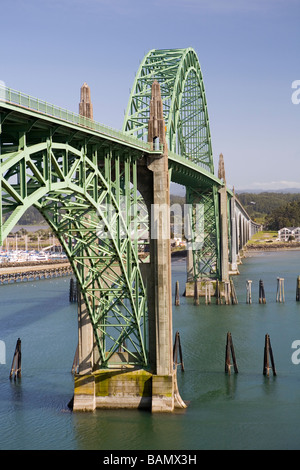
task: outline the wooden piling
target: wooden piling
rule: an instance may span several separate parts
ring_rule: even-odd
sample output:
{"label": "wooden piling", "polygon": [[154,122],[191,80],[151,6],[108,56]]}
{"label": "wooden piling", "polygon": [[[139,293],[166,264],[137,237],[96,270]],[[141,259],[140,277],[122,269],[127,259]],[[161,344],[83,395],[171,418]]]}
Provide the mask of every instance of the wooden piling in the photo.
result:
{"label": "wooden piling", "polygon": [[[267,333],[265,336],[264,359],[264,361],[263,374],[269,376],[269,370],[272,369],[274,377],[275,375],[276,377],[276,372],[273,354],[269,335]],[[271,361],[271,367],[270,364],[270,359]]]}
{"label": "wooden piling", "polygon": [[231,303],[230,300],[230,285],[228,281],[225,281],[224,284],[224,290],[225,304],[227,305]]}
{"label": "wooden piling", "polygon": [[194,305],[199,305],[199,296],[198,287],[198,283],[199,282],[195,281],[194,286]]}
{"label": "wooden piling", "polygon": [[296,301],[300,301],[300,276],[297,277],[296,292]]}
{"label": "wooden piling", "polygon": [[179,306],[180,304],[179,288],[179,281],[176,281],[175,290],[175,306]]}
{"label": "wooden piling", "polygon": [[238,300],[234,284],[232,278],[230,281],[231,303],[235,305],[238,304]]}
{"label": "wooden piling", "polygon": [[[232,336],[230,332],[228,332],[227,335],[226,347],[225,356],[225,372],[229,374],[231,373],[231,366],[233,365],[235,373],[238,373],[238,369],[232,338]],[[231,364],[231,357],[232,359],[233,364]]]}
{"label": "wooden piling", "polygon": [[261,279],[259,282],[259,303],[261,304],[265,304],[266,302],[264,287],[263,282]]}
{"label": "wooden piling", "polygon": [[279,278],[278,276],[277,281],[277,287],[276,302],[285,302],[284,287],[284,278]]}
{"label": "wooden piling", "polygon": [[247,280],[246,283],[246,291],[247,289],[246,296],[246,302],[247,304],[251,304],[252,302],[252,297],[251,288],[252,280]]}
{"label": "wooden piling", "polygon": [[9,378],[11,379],[13,377],[15,381],[16,379],[21,377],[21,341],[19,337],[16,344],[16,346],[10,372],[10,376]]}
{"label": "wooden piling", "polygon": [[205,304],[211,304],[211,284],[209,281],[205,283]]}
{"label": "wooden piling", "polygon": [[[181,365],[181,370],[184,371],[184,365],[182,353],[180,338],[179,331],[177,331],[175,335],[175,339],[173,349],[173,360],[175,370],[177,367],[177,365]],[[179,354],[180,361],[178,364],[178,352]]]}
{"label": "wooden piling", "polygon": [[220,289],[219,282],[217,279],[216,284],[216,304],[218,305],[222,304],[221,294]]}
{"label": "wooden piling", "polygon": [[70,279],[69,296],[69,301],[72,302],[77,302],[78,297],[77,292],[78,291],[77,286],[77,282],[72,278]]}

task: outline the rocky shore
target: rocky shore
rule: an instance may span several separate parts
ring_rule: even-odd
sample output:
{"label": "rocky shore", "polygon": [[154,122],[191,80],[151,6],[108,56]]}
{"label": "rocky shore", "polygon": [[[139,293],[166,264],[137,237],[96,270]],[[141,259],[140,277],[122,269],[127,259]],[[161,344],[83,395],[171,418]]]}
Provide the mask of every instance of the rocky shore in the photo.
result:
{"label": "rocky shore", "polygon": [[269,242],[271,243],[266,242],[264,243],[254,243],[252,244],[250,243],[245,246],[243,250],[245,253],[250,252],[271,251],[277,251],[296,250],[300,250],[300,242]]}

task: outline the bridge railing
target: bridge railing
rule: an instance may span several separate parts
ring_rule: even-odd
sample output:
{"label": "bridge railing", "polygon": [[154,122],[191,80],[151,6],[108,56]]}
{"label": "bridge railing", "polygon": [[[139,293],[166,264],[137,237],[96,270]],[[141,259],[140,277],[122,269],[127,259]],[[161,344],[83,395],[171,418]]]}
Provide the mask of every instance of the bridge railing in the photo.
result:
{"label": "bridge railing", "polygon": [[129,135],[123,132],[109,127],[75,113],[54,105],[47,102],[7,87],[0,83],[0,102],[2,101],[10,104],[15,105],[58,119],[81,126],[108,136],[143,148],[148,151],[151,150],[150,144],[135,137]]}

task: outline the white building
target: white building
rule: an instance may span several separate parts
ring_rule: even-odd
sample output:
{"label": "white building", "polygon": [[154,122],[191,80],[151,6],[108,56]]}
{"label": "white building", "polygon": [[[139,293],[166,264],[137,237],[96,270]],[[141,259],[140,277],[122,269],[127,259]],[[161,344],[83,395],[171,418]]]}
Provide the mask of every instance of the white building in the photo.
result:
{"label": "white building", "polygon": [[300,227],[284,227],[278,231],[278,237],[280,241],[289,241],[291,236],[294,240],[299,242],[300,240]]}

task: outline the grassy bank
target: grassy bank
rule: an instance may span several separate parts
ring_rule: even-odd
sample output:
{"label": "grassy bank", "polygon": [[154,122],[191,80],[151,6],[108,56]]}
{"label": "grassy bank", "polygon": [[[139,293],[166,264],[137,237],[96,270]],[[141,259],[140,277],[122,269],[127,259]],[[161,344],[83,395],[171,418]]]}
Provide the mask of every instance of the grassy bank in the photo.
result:
{"label": "grassy bank", "polygon": [[300,249],[300,242],[291,241],[287,242],[283,242],[278,240],[278,231],[260,231],[253,236],[247,243],[245,248],[250,251],[253,250],[277,250],[296,249]]}

